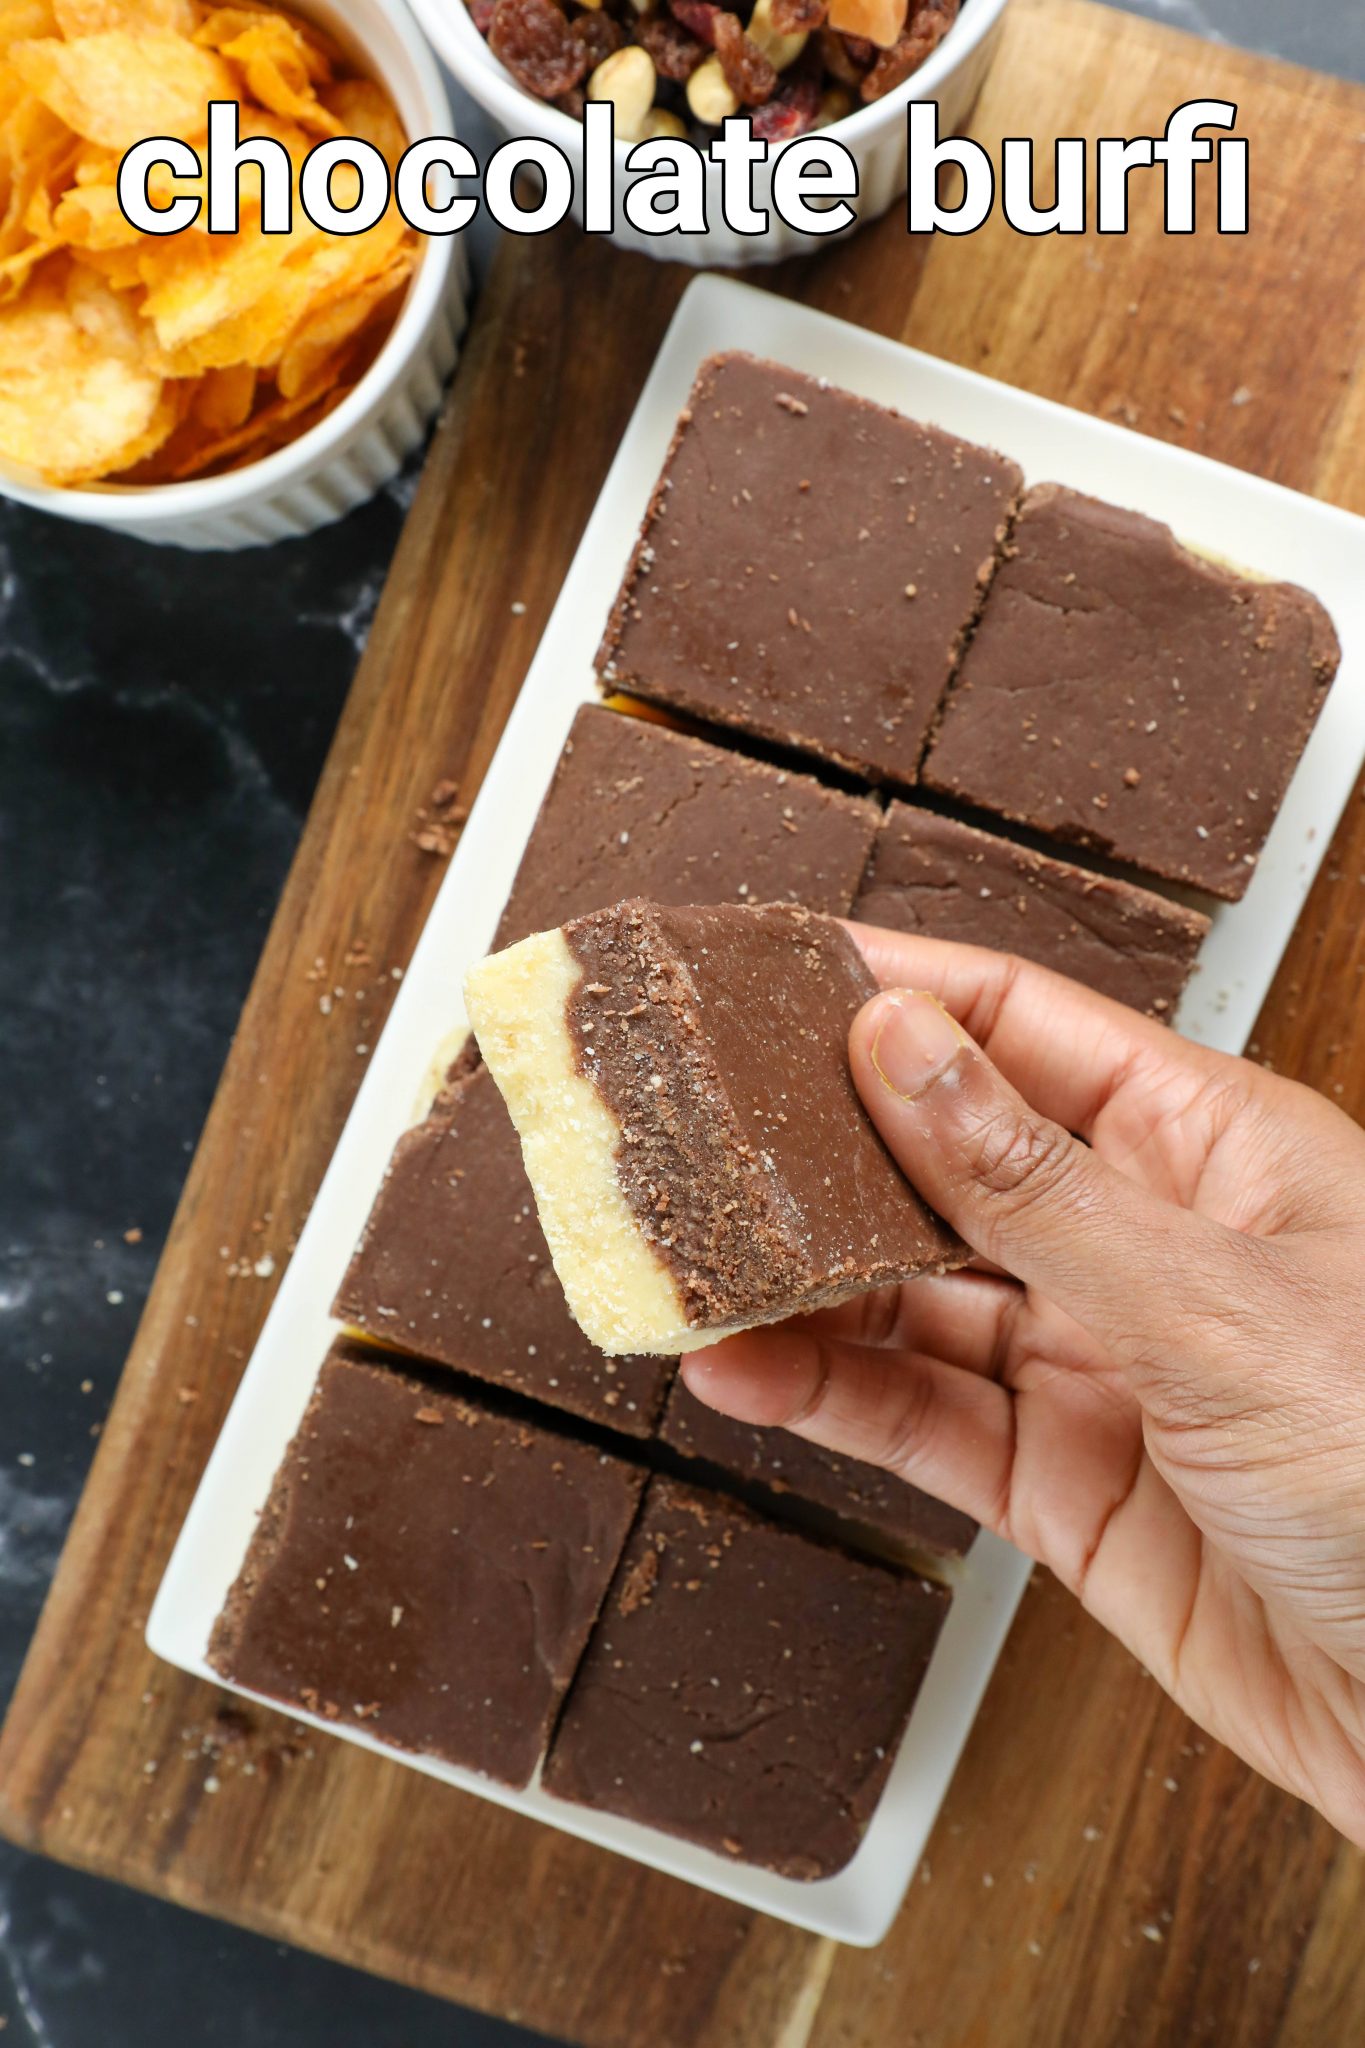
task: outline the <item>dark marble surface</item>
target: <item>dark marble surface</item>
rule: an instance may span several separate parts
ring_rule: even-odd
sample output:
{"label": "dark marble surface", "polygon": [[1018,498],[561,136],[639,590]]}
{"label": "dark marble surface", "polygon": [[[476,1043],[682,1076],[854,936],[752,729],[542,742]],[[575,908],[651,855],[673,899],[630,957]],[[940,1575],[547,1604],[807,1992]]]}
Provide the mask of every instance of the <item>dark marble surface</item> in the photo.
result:
{"label": "dark marble surface", "polygon": [[[6,983],[0,1030],[10,1109],[0,1123],[0,1321],[7,1386],[0,1432],[0,1693],[8,1697],[81,1486],[382,581],[412,487],[412,475],[336,528],[260,555],[185,556],[66,526],[0,503],[0,948]],[[42,2048],[351,2048],[496,2048],[532,2037],[0,1847],[0,2012],[7,2041]],[[1365,79],[1365,10],[1358,0],[1322,0],[1296,11],[1275,0],[1133,0],[1135,11]]]}

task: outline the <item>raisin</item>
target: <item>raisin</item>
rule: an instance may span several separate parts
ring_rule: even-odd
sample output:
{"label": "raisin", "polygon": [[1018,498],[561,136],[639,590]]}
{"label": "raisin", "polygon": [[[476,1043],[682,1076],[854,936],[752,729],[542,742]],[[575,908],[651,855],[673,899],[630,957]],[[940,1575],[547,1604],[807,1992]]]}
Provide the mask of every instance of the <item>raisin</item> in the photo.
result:
{"label": "raisin", "polygon": [[818,119],[821,102],[821,89],[818,70],[789,73],[783,77],[773,98],[757,109],[752,118],[752,133],[755,139],[764,139],[772,143],[784,142],[809,131]]}
{"label": "raisin", "polygon": [[892,48],[880,52],[861,84],[860,91],[864,101],[875,101],[895,89],[917,71],[951,27],[959,11],[960,0],[916,0],[900,36]]}
{"label": "raisin", "polygon": [[757,45],[746,33],[736,15],[720,11],[715,22],[715,47],[728,85],[742,105],[759,107],[771,99],[777,88],[777,72]]}
{"label": "raisin", "polygon": [[468,10],[477,30],[483,37],[487,38],[495,10],[496,0],[468,0]]}
{"label": "raisin", "polygon": [[579,121],[583,121],[586,102],[586,95],[582,84],[573,87],[567,92],[557,97],[552,103],[571,118]]}
{"label": "raisin", "polygon": [[855,41],[828,27],[820,29],[818,41],[820,56],[825,70],[834,81],[855,93],[861,86],[864,74],[872,62],[875,54],[869,45],[866,60],[860,62],[849,45]]}
{"label": "raisin", "polygon": [[585,10],[570,23],[570,33],[587,55],[590,71],[625,44],[626,34],[622,25],[611,16],[600,10]]}
{"label": "raisin", "polygon": [[771,18],[774,31],[783,36],[815,31],[824,24],[827,13],[827,0],[773,0]]}
{"label": "raisin", "polygon": [[660,78],[684,83],[706,56],[706,45],[668,11],[642,18],[636,33],[636,39],[651,57]]}
{"label": "raisin", "polygon": [[581,81],[589,67],[588,55],[573,35],[564,13],[550,0],[497,0],[488,39],[490,48],[525,91],[542,100],[559,99]]}
{"label": "raisin", "polygon": [[716,41],[716,22],[722,10],[710,0],[669,0],[669,6],[673,16],[701,42],[709,48],[714,48]]}

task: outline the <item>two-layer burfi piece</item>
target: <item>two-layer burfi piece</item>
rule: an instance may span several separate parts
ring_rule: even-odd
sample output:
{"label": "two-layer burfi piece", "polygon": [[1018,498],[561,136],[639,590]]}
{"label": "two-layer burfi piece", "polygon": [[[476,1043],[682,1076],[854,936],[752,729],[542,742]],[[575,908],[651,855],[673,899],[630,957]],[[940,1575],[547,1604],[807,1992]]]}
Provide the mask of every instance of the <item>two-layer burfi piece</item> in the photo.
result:
{"label": "two-layer burfi piece", "polygon": [[1029,492],[922,770],[924,785],[1068,841],[1097,848],[1139,868],[1232,901],[1242,896],[1340,660],[1336,636],[1325,609],[1304,589],[1248,577],[1181,546],[1165,525],[1050,483]]}
{"label": "two-layer burfi piece", "polygon": [[[555,1277],[514,1131],[486,1069],[448,1079],[430,1116],[400,1139],[334,1307],[340,1320],[386,1343],[635,1436],[651,1434],[672,1370],[658,1358],[606,1358],[572,1320]],[[579,711],[532,833],[499,927],[499,944],[608,903],[634,885],[659,902],[787,900],[838,913],[849,909],[882,815],[874,803],[825,788],[810,777],[758,763],[656,724],[595,706]]]}
{"label": "two-layer burfi piece", "polygon": [[529,938],[479,964],[466,980],[469,1013],[486,1060],[512,1113],[547,1240],[571,1310],[592,1341],[606,1352],[681,1352],[740,1328],[820,1307],[869,1288],[941,1269],[961,1256],[959,1241],[913,1192],[886,1150],[857,1095],[847,1057],[848,1028],[877,985],[845,927],[792,906],[669,908],[632,901]]}
{"label": "two-layer burfi piece", "polygon": [[930,725],[996,562],[1022,482],[1019,469],[1003,457],[780,366],[732,353],[706,362],[691,393],[598,655],[605,684],[832,762],[877,781],[914,782]]}
{"label": "two-layer burfi piece", "polygon": [[543,1782],[555,1796],[626,1816],[726,1855],[807,1880],[835,1874],[854,1854],[888,1776],[950,1602],[945,1591],[783,1529],[722,1498],[656,1476],[649,1490],[560,1721]]}
{"label": "two-layer burfi piece", "polygon": [[1155,1017],[1170,1019],[1210,925],[1206,916],[1125,880],[1101,875],[915,805],[897,801],[890,806],[852,912],[855,919],[874,926],[1009,952],[1047,967]]}
{"label": "two-layer burfi piece", "polygon": [[367,1357],[358,1347],[336,1346],[324,1365],[312,1400],[278,1474],[243,1569],[214,1631],[209,1659],[224,1677],[298,1708],[367,1729],[386,1744],[442,1758],[518,1787],[530,1781],[581,1655],[634,1516],[644,1476],[617,1457],[430,1387]]}

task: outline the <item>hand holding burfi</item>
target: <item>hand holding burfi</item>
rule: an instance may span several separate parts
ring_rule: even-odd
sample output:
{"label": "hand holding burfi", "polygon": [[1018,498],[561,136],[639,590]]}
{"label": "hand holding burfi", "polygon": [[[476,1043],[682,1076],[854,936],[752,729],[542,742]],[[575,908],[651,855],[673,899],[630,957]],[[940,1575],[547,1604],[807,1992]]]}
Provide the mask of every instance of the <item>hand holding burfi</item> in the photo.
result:
{"label": "hand holding burfi", "polygon": [[1355,1841],[1365,1840],[1365,1408],[1358,1359],[1365,1295],[1365,1133],[1307,1088],[1181,1041],[1163,1027],[1033,967],[979,949],[861,929],[858,936],[884,990],[859,1013],[850,1038],[853,1069],[867,1111],[916,1189],[993,1268],[927,1278],[693,1354],[683,1367],[690,1390],[727,1413],[774,1425],[889,1469],[976,1517],[1052,1569],[1199,1722],[1272,1779],[1307,1799]]}

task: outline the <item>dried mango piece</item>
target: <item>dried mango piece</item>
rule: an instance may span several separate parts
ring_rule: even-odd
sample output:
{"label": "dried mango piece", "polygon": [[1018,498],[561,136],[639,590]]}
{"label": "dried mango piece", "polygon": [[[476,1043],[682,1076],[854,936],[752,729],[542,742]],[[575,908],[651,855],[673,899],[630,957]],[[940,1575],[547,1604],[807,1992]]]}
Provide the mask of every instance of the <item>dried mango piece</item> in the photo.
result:
{"label": "dried mango piece", "polygon": [[53,38],[14,43],[10,58],[28,88],[76,133],[120,153],[146,137],[173,133],[191,140],[205,133],[209,100],[234,96],[233,73],[220,57],[172,33],[113,30],[67,43]]}

